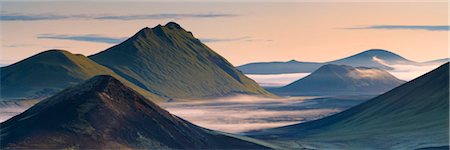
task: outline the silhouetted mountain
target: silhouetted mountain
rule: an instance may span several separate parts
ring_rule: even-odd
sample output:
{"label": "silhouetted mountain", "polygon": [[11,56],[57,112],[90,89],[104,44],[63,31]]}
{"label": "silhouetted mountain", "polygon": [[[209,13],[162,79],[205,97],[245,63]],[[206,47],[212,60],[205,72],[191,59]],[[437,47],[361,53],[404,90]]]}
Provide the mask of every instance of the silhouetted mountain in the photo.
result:
{"label": "silhouetted mountain", "polygon": [[171,22],[163,26],[159,25],[153,28],[144,28],[127,40],[119,44],[97,54],[90,56],[90,58],[99,63],[110,68],[120,75],[139,86],[145,89],[153,89],[158,93],[169,97],[180,98],[197,98],[223,96],[239,93],[270,95],[270,94],[253,81],[234,68],[229,62],[202,43],[189,32],[185,30],[178,24]]}
{"label": "silhouetted mountain", "polygon": [[232,148],[257,149],[266,149],[259,145],[217,132],[201,128],[171,114],[163,109],[111,76],[102,75],[93,78],[77,86],[65,90],[49,98],[42,101],[20,114],[6,121],[1,124],[1,149],[8,149],[120,149],[228,149]]}
{"label": "silhouetted mountain", "polygon": [[385,50],[377,49],[371,49],[345,58],[327,62],[322,63],[314,62],[291,62],[293,61],[285,62],[265,62],[251,63],[240,66],[238,66],[238,69],[247,74],[271,74],[294,73],[308,73],[312,72],[317,69],[321,66],[327,64],[331,64],[346,65],[354,67],[375,67],[388,70],[393,69],[385,64],[391,65],[400,64],[417,65],[421,64],[404,58],[394,53]]}
{"label": "silhouetted mountain", "polygon": [[153,99],[160,99],[159,97],[128,82],[109,69],[95,62],[80,54],[73,54],[64,50],[48,50],[8,66],[0,68],[1,88],[1,99],[16,98],[29,98],[44,97],[52,95],[66,88],[80,83],[94,76],[108,74],[106,75],[111,75],[123,81],[128,85],[142,94]]}
{"label": "silhouetted mountain", "polygon": [[310,146],[320,149],[393,149],[448,148],[449,142],[449,63],[446,64],[424,75],[370,100],[340,113],[314,121],[250,133],[255,137],[268,140],[281,141],[281,143],[291,148],[295,148],[295,145],[300,146]]}
{"label": "silhouetted mountain", "polygon": [[283,87],[271,89],[269,90],[272,92],[279,95],[342,95],[365,94],[379,94],[387,91],[404,83],[404,81],[398,79],[382,69],[361,67],[354,68],[349,66],[328,64],[321,67],[309,75]]}

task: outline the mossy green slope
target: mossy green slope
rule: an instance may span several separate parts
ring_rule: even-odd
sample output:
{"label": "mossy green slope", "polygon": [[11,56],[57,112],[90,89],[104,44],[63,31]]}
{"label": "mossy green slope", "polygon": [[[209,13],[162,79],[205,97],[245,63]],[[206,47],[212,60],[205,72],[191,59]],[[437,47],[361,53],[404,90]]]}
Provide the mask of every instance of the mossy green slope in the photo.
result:
{"label": "mossy green slope", "polygon": [[359,105],[337,114],[314,121],[257,132],[249,133],[258,138],[283,142],[286,145],[294,146],[295,145],[311,146],[317,149],[414,149],[440,147],[448,149],[449,141],[449,63],[448,63],[420,77],[402,85],[392,90]]}
{"label": "mossy green slope", "polygon": [[106,67],[102,66],[82,55],[78,54],[73,54],[64,50],[48,50],[23,60],[17,63],[1,68],[1,99],[18,98],[27,98],[46,97],[60,91],[65,88],[78,84],[96,75],[111,75],[117,78],[145,96],[160,100],[160,97],[136,86],[122,78]]}
{"label": "mossy green slope", "polygon": [[175,23],[171,22],[163,26],[159,25],[153,28],[144,28],[127,40],[102,52],[88,57],[98,63],[110,68],[118,74],[139,86],[145,89],[153,89],[157,93],[170,97],[177,98],[199,98],[225,96],[238,93],[265,95],[272,95],[252,80],[248,78],[239,71],[234,68],[229,62],[205,45],[199,40],[192,35],[192,33],[185,30]]}

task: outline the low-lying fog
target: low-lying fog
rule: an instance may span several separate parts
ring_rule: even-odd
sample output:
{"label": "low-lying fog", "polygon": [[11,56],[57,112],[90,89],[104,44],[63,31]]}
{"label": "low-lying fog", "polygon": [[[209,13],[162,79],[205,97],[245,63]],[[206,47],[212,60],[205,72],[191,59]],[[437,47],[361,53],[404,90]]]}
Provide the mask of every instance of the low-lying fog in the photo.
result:
{"label": "low-lying fog", "polygon": [[286,85],[293,82],[310,74],[311,73],[289,73],[287,74],[246,74],[248,77],[256,81],[260,86],[267,87],[277,87]]}
{"label": "low-lying fog", "polygon": [[30,107],[34,104],[38,102],[38,100],[12,100],[10,101],[0,101],[0,122],[6,121],[8,119],[16,115],[21,113]]}
{"label": "low-lying fog", "polygon": [[[170,112],[197,125],[207,128],[227,132],[236,133],[259,129],[276,127],[303,122],[316,119],[336,113],[367,100],[374,96],[328,97],[295,97],[273,98],[266,98],[254,96],[242,95],[216,99],[180,100],[160,103],[158,104]],[[11,100],[9,101],[0,101],[0,123],[26,110],[39,100]]]}
{"label": "low-lying fog", "polygon": [[277,98],[265,98],[245,95],[247,96],[236,96],[219,99],[186,100],[182,100],[159,104],[170,112],[187,120],[192,122],[197,125],[207,128],[227,132],[236,133],[260,129],[276,127],[303,122],[316,119],[336,113],[369,99],[371,96],[334,97],[299,97]]}

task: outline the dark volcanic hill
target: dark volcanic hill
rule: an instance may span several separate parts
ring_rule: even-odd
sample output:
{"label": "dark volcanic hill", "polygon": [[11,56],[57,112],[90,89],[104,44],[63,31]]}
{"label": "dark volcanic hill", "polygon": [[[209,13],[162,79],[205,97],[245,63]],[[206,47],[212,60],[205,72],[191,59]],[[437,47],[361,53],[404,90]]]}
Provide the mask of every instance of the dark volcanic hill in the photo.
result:
{"label": "dark volcanic hill", "polygon": [[390,52],[386,50],[378,49],[371,49],[360,53],[344,58],[332,61],[322,63],[316,62],[300,62],[296,61],[282,62],[265,62],[251,63],[240,66],[237,68],[247,74],[271,74],[294,73],[308,73],[312,72],[317,69],[323,65],[328,64],[334,64],[345,65],[355,67],[373,67],[390,70],[393,69],[385,64],[393,65],[400,64],[417,65],[421,64],[404,58],[394,53]]}
{"label": "dark volcanic hill", "polygon": [[309,75],[290,84],[280,88],[270,89],[271,92],[281,95],[342,95],[365,94],[379,94],[387,91],[404,83],[404,81],[398,79],[384,70],[375,68],[358,67],[354,68],[349,66],[328,64],[321,67]]}
{"label": "dark volcanic hill", "polygon": [[1,149],[8,149],[85,149],[168,149],[227,149],[231,148],[258,149],[265,149],[265,147],[233,137],[199,127],[173,115],[158,106],[111,76],[102,75],[93,78],[77,86],[65,90],[51,97],[40,102],[24,112],[6,121],[1,124]]}
{"label": "dark volcanic hill", "polygon": [[234,68],[228,61],[216,53],[192,35],[192,33],[185,30],[176,23],[171,22],[163,26],[159,25],[153,28],[144,28],[127,40],[119,44],[97,54],[90,56],[90,58],[99,63],[110,68],[120,75],[139,86],[145,89],[153,89],[158,93],[169,97],[180,98],[197,98],[223,96],[239,93],[270,95],[270,94],[253,81]]}
{"label": "dark volcanic hill", "polygon": [[73,54],[64,50],[49,50],[40,53],[16,63],[5,67],[0,68],[1,90],[1,99],[18,98],[28,98],[45,97],[56,93],[70,86],[73,86],[83,82],[88,79],[97,75],[103,75],[105,74],[114,76],[142,94],[153,99],[159,99],[157,96],[132,84],[119,76],[109,69],[99,64],[80,54]]}
{"label": "dark volcanic hill", "polygon": [[448,149],[449,145],[449,63],[447,63],[424,75],[370,100],[359,105],[337,114],[314,121],[251,133],[256,137],[263,139],[278,141],[282,141],[284,145],[293,147],[302,145],[314,147],[318,149],[406,149],[437,148]]}

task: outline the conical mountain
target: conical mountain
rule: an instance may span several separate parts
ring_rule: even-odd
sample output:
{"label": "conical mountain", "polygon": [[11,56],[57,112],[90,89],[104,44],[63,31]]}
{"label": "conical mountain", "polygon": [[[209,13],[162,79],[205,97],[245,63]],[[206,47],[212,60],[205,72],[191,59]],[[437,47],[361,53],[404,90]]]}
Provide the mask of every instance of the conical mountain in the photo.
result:
{"label": "conical mountain", "polygon": [[89,57],[98,63],[108,67],[120,75],[139,86],[145,89],[153,89],[158,93],[169,97],[180,98],[197,98],[223,96],[239,93],[265,95],[271,95],[253,81],[234,68],[228,61],[212,50],[192,35],[192,33],[185,30],[176,23],[171,22],[163,26],[159,25],[153,28],[144,28],[127,40],[119,44],[97,54]]}
{"label": "conical mountain", "polygon": [[1,75],[0,75],[2,87],[1,88],[1,99],[18,98],[36,98],[49,96],[58,92],[65,88],[79,84],[92,77],[98,75],[103,75],[105,74],[114,76],[119,79],[120,79],[133,88],[146,96],[156,99],[160,99],[155,95],[134,85],[126,81],[122,78],[106,67],[102,66],[82,55],[78,54],[73,54],[64,50],[49,50],[40,53],[16,63],[5,67],[0,68]]}
{"label": "conical mountain", "polygon": [[303,145],[304,146],[314,144],[316,149],[422,149],[448,149],[449,145],[449,63],[447,63],[424,75],[370,100],[359,105],[337,114],[314,121],[278,128],[253,133],[255,137],[264,138],[270,140],[283,141],[292,145]]}
{"label": "conical mountain", "polygon": [[398,79],[389,73],[381,69],[375,68],[357,67],[355,68],[350,66],[340,65],[328,64],[321,67],[309,75],[283,87],[272,89],[270,91],[280,95],[337,95],[370,94],[379,94],[387,91],[404,83],[404,81]]}
{"label": "conical mountain", "polygon": [[107,149],[226,149],[230,148],[265,149],[265,147],[246,141],[196,126],[167,112],[152,102],[111,76],[101,75],[93,78],[77,86],[65,90],[40,102],[24,112],[2,123],[1,128],[2,149]]}

